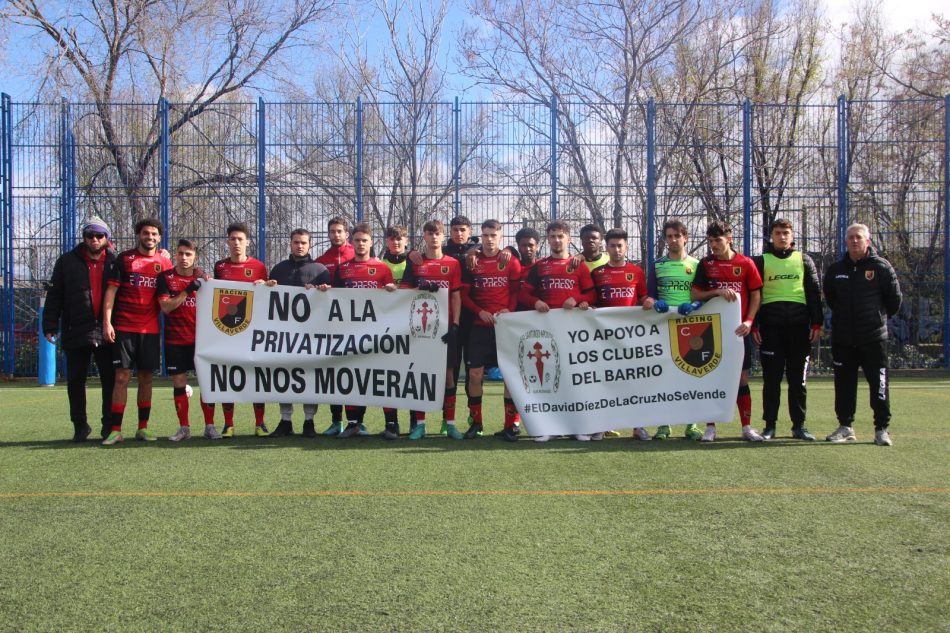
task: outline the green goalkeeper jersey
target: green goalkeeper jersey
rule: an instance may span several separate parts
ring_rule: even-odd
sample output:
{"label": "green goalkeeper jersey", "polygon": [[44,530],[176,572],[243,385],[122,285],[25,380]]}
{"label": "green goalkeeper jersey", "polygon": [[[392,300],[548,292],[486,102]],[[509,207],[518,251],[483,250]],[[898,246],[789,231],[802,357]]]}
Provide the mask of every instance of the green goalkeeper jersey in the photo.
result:
{"label": "green goalkeeper jersey", "polygon": [[691,301],[690,292],[691,286],[699,265],[699,261],[693,257],[687,256],[681,260],[674,260],[665,256],[655,261],[653,278],[654,282],[655,297],[666,302],[672,306]]}

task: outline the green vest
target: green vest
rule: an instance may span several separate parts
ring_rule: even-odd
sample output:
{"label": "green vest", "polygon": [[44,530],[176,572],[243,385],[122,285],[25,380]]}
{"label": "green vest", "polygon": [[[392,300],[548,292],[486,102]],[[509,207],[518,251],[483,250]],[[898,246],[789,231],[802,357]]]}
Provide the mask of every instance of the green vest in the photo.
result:
{"label": "green vest", "polygon": [[676,305],[691,302],[690,290],[699,265],[699,260],[687,255],[683,260],[674,260],[667,257],[663,257],[656,261],[654,266],[657,294],[657,298],[666,302],[671,305]]}
{"label": "green vest", "polygon": [[608,263],[609,259],[609,255],[604,252],[596,259],[592,261],[584,261],[590,271],[592,271],[599,267]]}
{"label": "green vest", "polygon": [[384,258],[383,261],[390,270],[394,279],[394,283],[398,286],[401,282],[404,275],[408,259],[404,257],[401,262],[396,263]]}
{"label": "green vest", "polygon": [[777,302],[789,302],[806,304],[804,285],[804,268],[802,254],[797,251],[793,251],[788,258],[781,259],[770,253],[763,254],[764,274],[762,296],[762,305]]}

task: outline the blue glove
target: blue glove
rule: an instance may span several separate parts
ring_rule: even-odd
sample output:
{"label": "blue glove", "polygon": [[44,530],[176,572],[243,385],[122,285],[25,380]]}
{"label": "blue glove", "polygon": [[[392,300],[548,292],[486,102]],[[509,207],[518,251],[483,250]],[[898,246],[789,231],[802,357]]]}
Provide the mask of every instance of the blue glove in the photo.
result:
{"label": "blue glove", "polygon": [[703,304],[701,301],[692,301],[694,302],[684,303],[679,305],[677,309],[678,313],[684,316],[688,315],[695,310],[701,308]]}
{"label": "blue glove", "polygon": [[654,310],[658,313],[665,313],[669,311],[669,306],[667,302],[662,300],[657,300],[654,304]]}

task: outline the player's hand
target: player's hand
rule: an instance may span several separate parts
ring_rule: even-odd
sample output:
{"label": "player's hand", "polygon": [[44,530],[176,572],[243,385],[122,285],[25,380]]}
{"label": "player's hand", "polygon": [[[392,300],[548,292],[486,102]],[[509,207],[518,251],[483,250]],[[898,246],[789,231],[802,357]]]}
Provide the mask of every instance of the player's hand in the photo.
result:
{"label": "player's hand", "polygon": [[735,333],[738,336],[744,337],[748,335],[751,331],[751,322],[747,321],[744,321],[736,328]]}
{"label": "player's hand", "polygon": [[210,281],[212,278],[210,274],[204,274],[202,278],[203,278],[204,281]]}
{"label": "player's hand", "polygon": [[652,308],[658,313],[667,313],[669,310],[669,306],[667,302],[663,300],[656,300]]}
{"label": "player's hand", "polygon": [[646,296],[640,306],[645,310],[649,310],[654,308],[655,301],[652,297]]}
{"label": "player's hand", "polygon": [[196,292],[202,286],[203,281],[200,277],[193,280],[184,290],[185,293],[189,294],[192,292]]}
{"label": "player's hand", "polygon": [[165,258],[169,260],[172,260],[172,256],[170,252],[166,249],[163,248],[158,250],[158,254]]}
{"label": "player's hand", "polygon": [[569,296],[563,303],[561,307],[566,310],[570,310],[577,306],[577,302],[575,298]]}
{"label": "player's hand", "polygon": [[810,329],[809,342],[813,344],[819,340],[821,335],[821,329],[822,328],[819,327]]}
{"label": "player's hand", "polygon": [[310,290],[315,288],[318,287],[314,285],[309,283],[305,283],[304,285],[304,289],[306,290]]}
{"label": "player's hand", "polygon": [[581,310],[586,310],[592,307],[590,305],[587,301],[583,301],[579,303],[576,307]]}
{"label": "player's hand", "polygon": [[115,342],[116,336],[115,331],[113,327],[110,322],[105,322],[103,325],[103,337],[106,341],[111,343]]}
{"label": "player's hand", "polygon": [[412,250],[408,253],[407,257],[412,264],[416,265],[420,265],[423,261],[423,257],[417,250]]}
{"label": "player's hand", "polygon": [[454,323],[449,325],[447,332],[441,337],[442,342],[448,344],[456,339],[459,325]]}
{"label": "player's hand", "polygon": [[717,290],[717,294],[723,298],[728,302],[733,302],[737,300],[739,296],[735,291],[730,288],[723,288]]}
{"label": "player's hand", "polygon": [[272,287],[277,285],[278,281],[274,279],[270,279],[265,282],[268,287]]}
{"label": "player's hand", "polygon": [[464,260],[466,268],[470,270],[474,269],[477,261],[476,255],[479,250],[475,248],[471,248],[466,251]]}
{"label": "player's hand", "polygon": [[703,303],[700,301],[691,301],[693,302],[684,303],[680,304],[677,309],[678,313],[684,316],[688,315],[694,311],[702,307]]}
{"label": "player's hand", "polygon": [[265,280],[257,279],[259,280],[254,280],[253,283],[255,285],[263,285],[267,284],[267,281]]}
{"label": "player's hand", "polygon": [[578,253],[571,258],[571,267],[578,268],[582,265],[586,265],[585,263],[585,259],[582,253]]}
{"label": "player's hand", "polygon": [[321,292],[325,292],[331,288],[332,287],[328,284],[321,284],[317,287]]}
{"label": "player's hand", "polygon": [[759,330],[754,328],[751,332],[751,337],[755,344],[760,346],[762,341],[761,334]]}
{"label": "player's hand", "polygon": [[418,289],[436,293],[439,289],[439,285],[435,282],[424,282],[419,284]]}
{"label": "player's hand", "polygon": [[52,332],[47,332],[45,335],[46,340],[51,343],[55,344],[57,342],[57,338],[58,338],[56,334]]}
{"label": "player's hand", "polygon": [[395,284],[393,283],[389,283],[383,286],[383,288],[388,292],[394,292],[397,288]]}
{"label": "player's hand", "polygon": [[507,249],[502,249],[498,257],[498,261],[501,266],[507,266],[512,256],[512,252]]}
{"label": "player's hand", "polygon": [[489,312],[485,310],[481,310],[478,314],[479,319],[484,323],[489,324],[494,324],[495,320],[494,315]]}
{"label": "player's hand", "polygon": [[550,309],[548,304],[541,300],[537,300],[534,306],[535,310],[541,313],[547,313]]}

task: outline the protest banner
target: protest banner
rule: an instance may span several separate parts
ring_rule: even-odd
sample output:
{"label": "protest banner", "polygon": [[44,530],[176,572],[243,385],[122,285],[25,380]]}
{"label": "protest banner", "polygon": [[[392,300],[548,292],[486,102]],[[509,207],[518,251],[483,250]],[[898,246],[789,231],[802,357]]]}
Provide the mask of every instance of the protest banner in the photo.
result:
{"label": "protest banner", "polygon": [[353,289],[307,290],[299,287],[254,285],[214,280],[204,283],[197,294],[196,371],[204,402],[263,402],[344,404],[393,407],[427,411],[441,408],[446,370],[446,345],[441,339],[448,326],[448,291]]}
{"label": "protest banner", "polygon": [[743,340],[733,332],[740,322],[739,303],[716,298],[686,317],[673,312],[662,314],[636,307],[515,312],[499,315],[496,326],[499,367],[529,433],[536,435],[587,434],[609,430],[664,424],[717,423],[732,421],[743,355]]}

